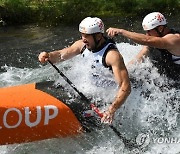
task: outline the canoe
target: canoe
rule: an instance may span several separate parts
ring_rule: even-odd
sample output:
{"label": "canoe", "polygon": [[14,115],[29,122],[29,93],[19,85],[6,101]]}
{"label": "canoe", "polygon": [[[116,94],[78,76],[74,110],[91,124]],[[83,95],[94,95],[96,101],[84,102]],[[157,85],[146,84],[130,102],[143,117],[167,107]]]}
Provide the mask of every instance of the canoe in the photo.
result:
{"label": "canoe", "polygon": [[91,116],[87,116],[88,111],[91,111],[88,103],[78,99],[72,101],[72,97],[70,98],[65,90],[60,86],[55,85],[53,81],[45,81],[47,82],[33,83],[15,86],[7,87],[0,88],[0,145],[30,142],[42,140],[52,138],[72,136],[77,135],[85,131],[90,131],[96,127],[100,127],[99,120],[97,117]]}

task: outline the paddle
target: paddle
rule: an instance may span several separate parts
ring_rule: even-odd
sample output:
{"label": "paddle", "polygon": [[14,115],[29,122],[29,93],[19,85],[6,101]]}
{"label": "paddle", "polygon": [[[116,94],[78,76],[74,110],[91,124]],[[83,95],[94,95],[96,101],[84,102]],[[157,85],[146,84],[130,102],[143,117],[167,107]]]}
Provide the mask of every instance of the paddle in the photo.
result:
{"label": "paddle", "polygon": [[64,75],[64,73],[59,70],[56,66],[57,65],[54,65],[49,59],[48,61],[57,71],[69,85],[80,95],[82,99],[88,102],[89,102],[89,101],[85,95],[77,89],[75,85]]}
{"label": "paddle", "polygon": [[[54,65],[49,59],[48,61],[57,71],[63,78],[68,84],[70,84],[71,87],[80,95],[82,99],[88,102],[90,102],[90,101],[83,93],[79,91],[73,83],[55,66],[57,65]],[[109,126],[116,134],[116,135],[120,137],[120,139],[122,139],[125,145],[128,145],[129,147],[134,145],[134,143],[133,143],[129,140],[124,137],[113,125],[109,125]],[[101,114],[99,110],[94,104],[90,103],[91,105],[92,110],[96,113],[97,113],[98,116],[102,118],[103,116],[102,112]]]}

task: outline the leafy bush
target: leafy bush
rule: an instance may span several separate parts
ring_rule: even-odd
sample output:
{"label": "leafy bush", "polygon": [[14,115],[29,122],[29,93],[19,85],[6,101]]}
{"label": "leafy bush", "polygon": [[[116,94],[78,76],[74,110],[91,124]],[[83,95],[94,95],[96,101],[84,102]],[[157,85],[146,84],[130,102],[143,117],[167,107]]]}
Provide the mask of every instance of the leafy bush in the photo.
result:
{"label": "leafy bush", "polygon": [[89,16],[110,17],[123,15],[124,17],[128,17],[128,16],[132,18],[137,17],[144,17],[148,13],[154,11],[159,11],[163,13],[169,13],[173,14],[177,13],[180,8],[180,0],[150,0],[152,1],[146,0],[85,0],[87,1],[79,0],[0,0],[0,19],[1,17],[8,23],[14,24],[37,23],[44,23],[50,25],[56,25],[60,23],[67,23],[65,24],[77,23],[85,17]]}

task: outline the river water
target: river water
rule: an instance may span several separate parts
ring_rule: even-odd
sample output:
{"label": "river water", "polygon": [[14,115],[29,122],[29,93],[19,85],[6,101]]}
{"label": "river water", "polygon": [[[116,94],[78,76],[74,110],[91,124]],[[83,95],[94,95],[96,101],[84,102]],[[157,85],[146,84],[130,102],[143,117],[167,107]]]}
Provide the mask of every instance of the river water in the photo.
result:
{"label": "river water", "polygon": [[[115,116],[114,125],[123,135],[127,139],[133,141],[134,146],[126,146],[122,139],[117,136],[108,126],[102,130],[93,132],[70,138],[65,138],[51,139],[42,141],[23,144],[19,144],[0,146],[0,154],[32,154],[36,153],[43,154],[54,154],[58,153],[63,154],[97,154],[158,154],[180,154],[180,117],[179,113],[180,93],[180,89],[170,86],[174,83],[159,74],[148,58],[146,58],[144,63],[140,64],[135,64],[128,68],[129,75],[131,79],[132,88],[132,92],[124,104]],[[81,37],[78,31],[78,25],[76,26],[40,27],[36,25],[28,25],[16,27],[0,27],[0,87],[50,80],[58,80],[63,86],[68,88],[71,93],[75,93],[71,87],[64,81],[50,65],[41,65],[36,58],[41,51],[49,51],[65,47]],[[112,101],[117,90],[117,86],[106,89],[94,86],[88,82],[87,76],[91,73],[87,64],[83,62],[80,56],[77,57],[57,65],[77,87],[81,91],[86,95],[92,97],[96,100],[102,100],[104,108]],[[123,56],[126,65],[138,52],[143,46],[135,44],[128,40],[121,37],[115,39],[119,50]],[[137,31],[141,31],[141,26],[139,21],[134,22],[114,20],[110,22],[106,19],[105,22],[108,26],[125,27]],[[178,29],[179,21],[178,17],[175,23],[173,21],[173,27]],[[169,19],[170,22],[175,20]]]}

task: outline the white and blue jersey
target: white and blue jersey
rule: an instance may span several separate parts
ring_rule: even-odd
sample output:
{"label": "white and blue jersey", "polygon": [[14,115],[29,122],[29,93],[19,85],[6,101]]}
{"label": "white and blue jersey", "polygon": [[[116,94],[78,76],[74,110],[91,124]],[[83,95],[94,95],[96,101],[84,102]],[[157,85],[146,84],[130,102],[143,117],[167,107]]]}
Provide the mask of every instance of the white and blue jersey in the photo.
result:
{"label": "white and blue jersey", "polygon": [[[114,49],[115,50],[118,52],[117,48],[115,44],[115,42],[110,39],[106,39],[106,41],[99,49],[95,51],[91,51],[84,47],[83,51],[80,53],[82,53],[82,57],[86,59],[84,60],[90,61],[91,65],[91,67],[93,70],[92,72],[93,80],[97,86],[102,86],[102,87],[111,85],[113,84],[111,83],[115,81],[112,81],[112,70],[111,66],[108,66],[106,63],[106,56],[109,51]],[[108,72],[110,73],[107,73]]]}

